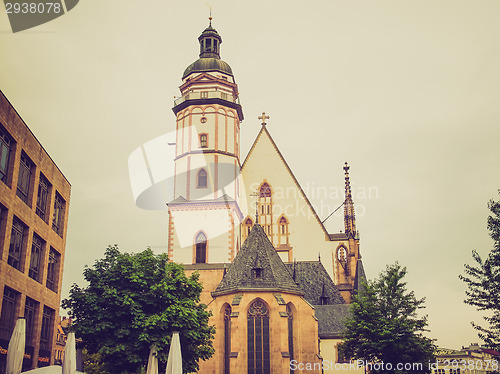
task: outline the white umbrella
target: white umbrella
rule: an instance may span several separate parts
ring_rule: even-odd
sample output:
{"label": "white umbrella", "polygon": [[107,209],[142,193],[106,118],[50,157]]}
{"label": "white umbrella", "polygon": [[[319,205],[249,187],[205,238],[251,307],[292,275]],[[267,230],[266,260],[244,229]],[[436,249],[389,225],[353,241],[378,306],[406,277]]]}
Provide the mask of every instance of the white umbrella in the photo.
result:
{"label": "white umbrella", "polygon": [[63,360],[62,365],[62,374],[76,374],[76,355],[75,336],[74,332],[70,332],[68,335],[65,348]]}
{"label": "white umbrella", "polygon": [[158,374],[158,366],[157,351],[155,345],[151,346],[148,362],[146,373],[147,374]]}
{"label": "white umbrella", "polygon": [[[58,365],[50,365],[52,366],[47,366],[38,368],[24,372],[22,373],[25,374],[62,374],[62,366]],[[75,373],[79,374],[83,374],[84,373],[78,371]]]}
{"label": "white umbrella", "polygon": [[24,318],[18,318],[9,343],[8,348],[6,368],[6,374],[17,374],[21,373],[25,349],[26,322]]}
{"label": "white umbrella", "polygon": [[178,332],[174,332],[172,338],[171,344],[170,346],[168,360],[166,370],[166,374],[182,374],[182,358],[180,340]]}

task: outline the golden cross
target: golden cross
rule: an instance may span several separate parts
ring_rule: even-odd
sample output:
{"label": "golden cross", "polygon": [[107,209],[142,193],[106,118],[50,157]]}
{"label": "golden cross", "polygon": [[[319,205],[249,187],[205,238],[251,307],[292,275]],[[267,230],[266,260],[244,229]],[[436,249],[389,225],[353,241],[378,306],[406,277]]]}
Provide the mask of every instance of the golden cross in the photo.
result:
{"label": "golden cross", "polygon": [[262,120],[262,125],[266,125],[265,119],[266,121],[266,119],[270,119],[270,118],[268,115],[267,117],[264,111],[262,114],[262,116],[260,116],[257,118]]}

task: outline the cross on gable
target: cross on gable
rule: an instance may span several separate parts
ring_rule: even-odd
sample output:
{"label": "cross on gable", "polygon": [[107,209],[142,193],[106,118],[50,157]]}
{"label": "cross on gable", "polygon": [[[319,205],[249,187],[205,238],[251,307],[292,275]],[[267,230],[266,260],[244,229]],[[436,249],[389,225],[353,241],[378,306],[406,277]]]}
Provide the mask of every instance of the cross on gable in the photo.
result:
{"label": "cross on gable", "polygon": [[262,116],[260,116],[257,118],[262,120],[262,125],[266,125],[265,119],[266,121],[266,119],[270,119],[270,118],[268,115],[267,117],[264,111],[262,114]]}

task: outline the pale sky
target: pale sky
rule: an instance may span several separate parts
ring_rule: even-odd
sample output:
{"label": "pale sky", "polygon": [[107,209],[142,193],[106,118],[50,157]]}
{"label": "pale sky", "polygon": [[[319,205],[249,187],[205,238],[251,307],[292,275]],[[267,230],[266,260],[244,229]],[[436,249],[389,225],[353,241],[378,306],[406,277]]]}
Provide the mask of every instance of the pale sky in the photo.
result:
{"label": "pale sky", "polygon": [[[469,321],[481,322],[481,314],[463,303],[466,288],[458,278],[475,248],[484,257],[493,247],[486,228],[488,199],[497,198],[500,185],[500,104],[500,2],[496,0],[420,0],[228,1],[212,0],[213,25],[222,37],[221,56],[233,68],[245,117],[241,131],[242,162],[261,127],[257,117],[264,111],[271,116],[267,127],[322,220],[343,201],[343,162],[349,162],[365,269],[370,280],[396,260],[408,268],[408,287],[419,297],[425,297],[430,331],[440,347],[455,348],[479,341]],[[4,11],[0,14],[1,89],[72,184],[63,285],[63,298],[74,281],[83,285],[82,269],[102,256],[107,245],[117,243],[122,251],[137,252],[150,246],[157,252],[166,251],[167,213],[136,208],[129,183],[127,160],[131,152],[142,144],[175,129],[175,118],[171,110],[184,69],[199,57],[198,37],[208,24],[209,5],[206,0],[161,1],[85,0],[64,16],[39,27],[13,34]],[[335,233],[343,229],[343,219],[337,215],[327,221],[328,230]]]}

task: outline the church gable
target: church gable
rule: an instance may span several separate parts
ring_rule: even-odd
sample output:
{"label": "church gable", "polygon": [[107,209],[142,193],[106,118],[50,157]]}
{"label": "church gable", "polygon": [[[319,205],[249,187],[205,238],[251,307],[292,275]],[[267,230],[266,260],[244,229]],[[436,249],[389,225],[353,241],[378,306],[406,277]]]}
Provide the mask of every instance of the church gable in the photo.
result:
{"label": "church gable", "polygon": [[[283,261],[288,262],[295,260],[316,260],[319,252],[325,260],[325,265],[331,277],[333,266],[331,259],[330,237],[314,209],[272,138],[265,125],[263,125],[242,166],[241,172],[244,184],[249,217],[255,210],[256,199],[253,195],[258,194],[259,216],[266,215],[266,217],[259,217],[259,222],[264,229]],[[261,187],[264,183],[268,185],[271,192],[269,202],[265,202],[270,208],[263,206]]]}

